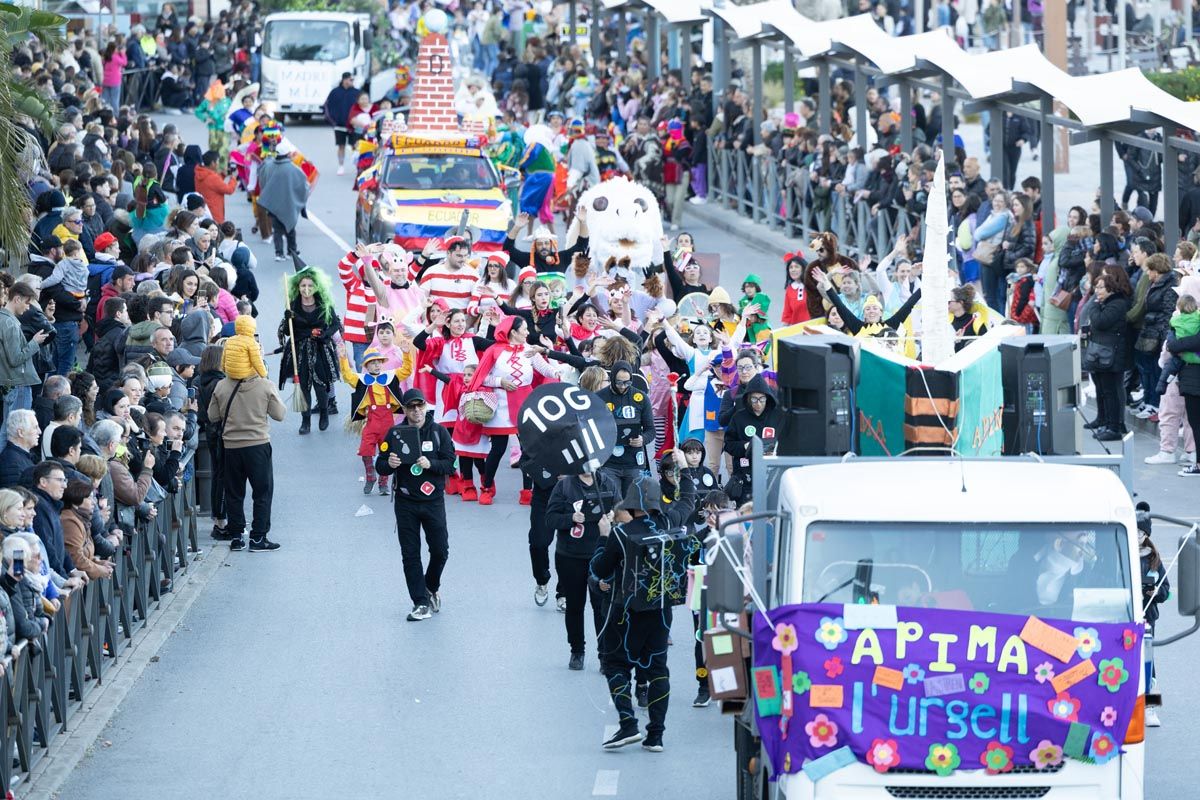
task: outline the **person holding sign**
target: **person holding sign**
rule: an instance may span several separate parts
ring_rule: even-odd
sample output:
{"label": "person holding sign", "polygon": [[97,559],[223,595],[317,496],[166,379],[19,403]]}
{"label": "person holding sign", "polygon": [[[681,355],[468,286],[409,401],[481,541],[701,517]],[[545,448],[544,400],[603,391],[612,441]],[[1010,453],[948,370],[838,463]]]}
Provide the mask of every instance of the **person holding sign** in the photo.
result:
{"label": "person holding sign", "polygon": [[[414,608],[406,617],[410,622],[427,619],[441,608],[440,588],[442,572],[448,559],[448,533],[444,500],[445,479],[454,471],[454,451],[449,433],[428,414],[426,400],[420,389],[410,389],[401,396],[404,419],[390,431],[386,441],[380,445],[374,468],[381,477],[393,476],[394,509],[406,583]],[[417,428],[416,451],[398,452],[392,443],[409,441],[413,438],[399,428]],[[422,572],[420,536],[423,527],[430,555],[428,567]]]}

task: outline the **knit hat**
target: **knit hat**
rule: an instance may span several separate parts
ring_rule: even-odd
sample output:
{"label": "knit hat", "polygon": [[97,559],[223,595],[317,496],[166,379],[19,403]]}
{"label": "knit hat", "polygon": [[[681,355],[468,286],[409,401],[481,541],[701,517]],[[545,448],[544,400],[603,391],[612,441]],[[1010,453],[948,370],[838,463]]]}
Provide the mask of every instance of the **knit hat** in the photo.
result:
{"label": "knit hat", "polygon": [[708,301],[709,305],[718,304],[732,305],[732,300],[727,290],[724,287],[718,286],[713,288],[708,297]]}
{"label": "knit hat", "polygon": [[94,245],[94,250],[98,251],[106,249],[118,241],[117,239],[112,233],[105,231],[95,238],[93,245]]}
{"label": "knit hat", "polygon": [[538,276],[536,269],[532,266],[525,266],[518,272],[518,286],[527,280],[536,281]]}
{"label": "knit hat", "polygon": [[529,241],[538,241],[547,240],[557,242],[557,238],[551,230],[544,225],[539,225],[533,229],[533,231],[529,238]]}
{"label": "knit hat", "polygon": [[1143,223],[1148,223],[1153,222],[1154,216],[1146,207],[1138,205],[1131,213],[1131,216],[1137,219]]}
{"label": "knit hat", "polygon": [[151,390],[155,391],[171,384],[173,372],[166,362],[158,361],[149,367],[146,371],[148,384]]}
{"label": "knit hat", "polygon": [[684,139],[684,127],[682,121],[678,119],[671,119],[667,124],[667,133],[672,140],[678,141]]}
{"label": "knit hat", "polygon": [[866,297],[863,303],[864,312],[869,307],[876,307],[882,311],[883,306],[879,299],[873,294]]}
{"label": "knit hat", "polygon": [[453,247],[458,244],[463,244],[469,246],[469,245],[464,237],[456,235],[452,235],[443,239],[442,248],[448,252]]}
{"label": "knit hat", "polygon": [[254,336],[257,332],[255,319],[249,315],[238,315],[234,321],[234,328],[236,335],[247,336]]}
{"label": "knit hat", "polygon": [[510,256],[506,251],[500,250],[489,253],[487,257],[487,263],[495,263],[505,267],[507,267],[510,261]]}

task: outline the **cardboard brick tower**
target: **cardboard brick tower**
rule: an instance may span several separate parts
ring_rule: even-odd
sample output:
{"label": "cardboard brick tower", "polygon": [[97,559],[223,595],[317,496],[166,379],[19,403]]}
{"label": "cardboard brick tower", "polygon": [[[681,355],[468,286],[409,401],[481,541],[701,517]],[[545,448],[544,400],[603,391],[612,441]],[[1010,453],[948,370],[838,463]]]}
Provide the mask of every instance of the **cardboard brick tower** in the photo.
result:
{"label": "cardboard brick tower", "polygon": [[439,33],[430,33],[421,40],[418,54],[415,87],[411,98],[407,124],[410,134],[433,136],[462,136],[454,105],[455,88],[453,77],[453,66],[447,38]]}

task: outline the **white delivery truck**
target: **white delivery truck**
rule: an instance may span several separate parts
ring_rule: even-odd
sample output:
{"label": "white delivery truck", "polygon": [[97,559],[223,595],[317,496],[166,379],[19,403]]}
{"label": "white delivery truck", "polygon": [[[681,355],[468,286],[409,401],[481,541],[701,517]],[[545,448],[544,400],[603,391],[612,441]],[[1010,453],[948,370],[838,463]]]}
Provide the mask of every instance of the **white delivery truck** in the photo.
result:
{"label": "white delivery truck", "polygon": [[295,115],[320,115],[327,95],[339,82],[343,73],[352,73],[356,86],[364,86],[370,74],[371,31],[369,14],[358,13],[318,12],[284,12],[269,15],[264,23],[261,68],[261,99],[275,102],[278,114]]}
{"label": "white delivery truck", "polygon": [[[744,708],[735,701],[723,710],[734,710],[738,800],[883,800],[887,798],[1008,798],[1144,800],[1144,707],[1159,704],[1141,668],[1149,641],[1135,643],[1133,631],[1142,629],[1144,589],[1139,564],[1137,518],[1131,494],[1132,468],[1128,455],[963,459],[954,457],[840,458],[763,457],[760,440],[753,440],[754,513],[722,523],[722,542],[708,569],[707,609],[726,615],[731,633],[751,639]],[[990,771],[977,761],[938,771],[939,763],[927,761],[929,768],[873,769],[859,751],[811,774],[798,763],[772,764],[765,737],[778,738],[779,716],[763,717],[760,687],[778,692],[758,675],[764,651],[780,644],[738,628],[733,612],[753,621],[762,609],[783,619],[786,609],[831,607],[841,610],[857,604],[875,605],[903,621],[927,610],[960,609],[992,619],[1011,619],[1019,631],[1027,619],[1046,618],[1082,636],[1108,622],[1125,631],[1125,647],[1111,642],[1094,659],[1120,656],[1138,695],[1128,719],[1107,730],[1094,710],[1078,719],[1112,735],[1106,759],[1070,758],[1052,748],[1042,769],[1027,760],[1038,743],[1011,743],[1009,766]],[[1200,628],[1200,551],[1193,523],[1151,513],[1164,562],[1178,561],[1172,584],[1181,615],[1197,619],[1189,630],[1156,643],[1161,647]],[[901,724],[884,669],[863,689],[846,690],[845,703],[856,706],[839,737],[855,726]],[[836,683],[841,663],[826,671],[819,666],[796,685],[790,742],[826,736],[835,726],[804,727],[816,684]],[[837,652],[851,670],[850,646],[859,659],[862,640],[840,616],[829,623],[843,644],[798,628],[797,660],[816,647],[819,659]],[[939,730],[944,741],[950,697],[933,698],[929,683],[920,704],[920,732]],[[1010,639],[1006,647],[1029,652],[1029,669],[1044,658],[1064,673],[1066,666]],[[955,697],[966,708],[985,687],[968,683]],[[908,744],[894,729],[877,740],[903,750]],[[969,682],[974,668],[964,647],[957,659]],[[1061,575],[1045,581],[1046,564],[1062,561]],[[1166,536],[1165,525],[1184,528],[1177,542]],[[1075,671],[1094,684],[1098,678],[1084,666]],[[922,694],[905,671],[906,691]],[[1024,704],[1017,724],[1022,732],[1026,722]],[[1063,692],[1079,695],[1082,683]],[[996,717],[1009,718],[1007,705]]]}

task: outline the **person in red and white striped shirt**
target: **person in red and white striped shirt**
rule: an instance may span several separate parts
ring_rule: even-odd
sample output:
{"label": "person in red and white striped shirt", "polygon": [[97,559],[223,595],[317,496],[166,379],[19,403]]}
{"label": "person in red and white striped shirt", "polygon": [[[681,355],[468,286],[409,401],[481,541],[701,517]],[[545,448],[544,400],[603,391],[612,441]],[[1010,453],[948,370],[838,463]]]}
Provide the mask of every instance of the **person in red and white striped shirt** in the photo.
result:
{"label": "person in red and white striped shirt", "polygon": [[450,309],[467,309],[473,289],[479,278],[479,274],[466,263],[471,247],[465,238],[458,236],[450,236],[443,243],[446,250],[446,259],[440,263],[428,267],[419,278],[419,284],[431,300],[442,299]]}
{"label": "person in red and white striped shirt", "polygon": [[361,370],[361,359],[370,341],[366,326],[368,311],[377,301],[372,289],[363,280],[360,254],[351,250],[338,262],[338,273],[346,292],[346,310],[343,320],[342,338],[351,345],[355,371]]}

